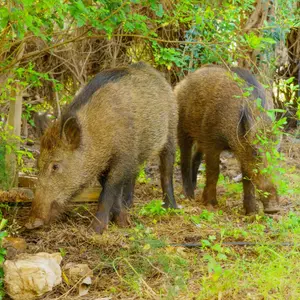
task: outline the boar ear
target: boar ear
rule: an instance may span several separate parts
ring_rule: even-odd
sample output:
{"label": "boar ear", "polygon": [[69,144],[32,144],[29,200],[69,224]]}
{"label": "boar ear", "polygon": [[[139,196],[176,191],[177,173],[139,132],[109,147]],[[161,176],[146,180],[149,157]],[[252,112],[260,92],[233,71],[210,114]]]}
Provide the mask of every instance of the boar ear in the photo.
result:
{"label": "boar ear", "polygon": [[71,148],[74,149],[78,148],[80,144],[80,127],[79,125],[76,117],[69,117],[64,123],[62,129],[62,139],[66,141],[70,146],[71,144]]}

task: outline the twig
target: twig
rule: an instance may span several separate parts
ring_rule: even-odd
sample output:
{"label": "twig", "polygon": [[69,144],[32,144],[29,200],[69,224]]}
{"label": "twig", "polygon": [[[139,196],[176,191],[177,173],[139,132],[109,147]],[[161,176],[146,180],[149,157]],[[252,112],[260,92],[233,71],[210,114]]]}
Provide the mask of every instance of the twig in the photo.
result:
{"label": "twig", "polygon": [[[296,247],[300,247],[300,245],[290,242],[274,243],[269,243],[271,244],[265,243],[240,241],[237,241],[233,242],[222,242],[222,245],[229,246],[275,246]],[[184,244],[170,244],[170,246],[177,247],[195,248],[202,247],[202,244],[200,243],[188,243]]]}

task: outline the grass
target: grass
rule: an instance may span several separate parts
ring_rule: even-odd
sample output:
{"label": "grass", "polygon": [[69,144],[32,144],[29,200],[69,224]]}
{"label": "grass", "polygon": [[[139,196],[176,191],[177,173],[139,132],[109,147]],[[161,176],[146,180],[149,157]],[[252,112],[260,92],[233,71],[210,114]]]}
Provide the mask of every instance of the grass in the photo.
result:
{"label": "grass", "polygon": [[[97,206],[90,205],[70,207],[69,217],[63,219],[42,230],[21,233],[28,242],[28,253],[45,252],[60,252],[63,256],[62,269],[68,262],[87,263],[94,272],[93,282],[89,294],[81,299],[93,299],[109,297],[113,299],[277,299],[300,299],[300,203],[299,191],[300,173],[298,168],[287,168],[286,178],[289,183],[288,189],[282,197],[282,214],[273,216],[259,215],[249,217],[245,216],[242,209],[242,187],[240,183],[235,183],[224,173],[220,178],[218,185],[218,194],[219,206],[215,209],[201,205],[199,201],[204,181],[203,176],[199,177],[197,200],[192,202],[181,196],[181,186],[177,180],[175,187],[176,198],[182,209],[164,209],[160,200],[161,192],[156,178],[146,178],[143,172],[142,182],[137,184],[135,196],[135,205],[131,212],[131,226],[127,228],[119,228],[112,224],[102,236],[93,235],[88,229],[92,219],[91,214]],[[65,281],[42,299],[77,299],[76,289],[70,291],[70,287]],[[18,211],[17,220],[9,220],[9,224],[15,222],[20,223],[28,216],[29,208],[23,208]],[[246,244],[244,245],[231,245],[232,241]],[[297,166],[298,161],[294,159],[289,162]],[[13,235],[13,227],[7,226]]]}
{"label": "grass", "polygon": [[[106,260],[107,265],[111,264],[120,281],[120,285],[113,291],[116,295],[125,292],[141,299],[183,299],[245,299],[300,299],[300,280],[298,276],[300,269],[299,235],[300,231],[300,216],[294,213],[290,213],[278,221],[265,217],[258,217],[250,223],[243,218],[237,217],[229,220],[225,215],[204,210],[199,215],[191,216],[184,213],[175,216],[181,228],[191,225],[200,230],[202,235],[200,239],[194,242],[200,245],[191,249],[186,247],[185,243],[173,245],[172,238],[159,230],[160,225],[169,219],[168,213],[163,216],[158,215],[160,221],[154,224],[152,219],[146,220],[147,225],[140,223],[127,231],[127,244],[125,248],[119,250],[113,261]],[[231,240],[250,241],[257,244],[250,247],[229,247],[224,244]],[[282,242],[289,242],[289,246],[281,246]]]}

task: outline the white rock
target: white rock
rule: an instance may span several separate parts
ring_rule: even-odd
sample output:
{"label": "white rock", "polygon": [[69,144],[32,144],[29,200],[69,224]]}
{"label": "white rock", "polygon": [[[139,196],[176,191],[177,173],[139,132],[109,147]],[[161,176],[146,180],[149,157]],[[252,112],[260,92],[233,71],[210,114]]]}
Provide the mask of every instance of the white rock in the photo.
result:
{"label": "white rock", "polygon": [[233,178],[233,181],[236,182],[241,182],[243,180],[243,176],[241,173],[239,174]]}
{"label": "white rock", "polygon": [[81,282],[85,277],[92,276],[93,276],[93,271],[89,268],[87,264],[78,264],[70,262],[71,263],[67,263],[64,269],[65,275],[67,276],[69,283],[69,284],[73,285],[77,283],[80,279]]}
{"label": "white rock", "polygon": [[78,287],[78,295],[81,296],[87,295],[92,282],[93,271],[89,268],[87,264],[81,264],[69,263],[65,266],[64,273],[66,278],[68,282],[68,284],[75,285],[75,283]]}
{"label": "white rock", "polygon": [[34,255],[24,254],[20,255],[14,260],[6,260],[4,264],[5,285],[7,294],[14,300],[28,300],[35,299],[44,294],[52,290],[55,285],[61,284],[62,280],[60,264],[62,260],[62,256],[58,253],[51,254],[47,253],[39,253]]}

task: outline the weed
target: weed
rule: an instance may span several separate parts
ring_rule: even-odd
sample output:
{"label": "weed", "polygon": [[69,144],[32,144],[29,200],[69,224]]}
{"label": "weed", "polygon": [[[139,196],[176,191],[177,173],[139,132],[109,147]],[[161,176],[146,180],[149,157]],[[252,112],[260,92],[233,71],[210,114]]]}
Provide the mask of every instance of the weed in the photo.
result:
{"label": "weed", "polygon": [[0,300],[4,297],[5,293],[4,288],[4,278],[3,265],[5,258],[6,252],[5,248],[2,247],[3,238],[7,236],[7,232],[2,230],[5,228],[5,227],[7,223],[7,220],[2,217],[2,215],[0,215],[0,220],[1,218],[0,225]]}
{"label": "weed", "polygon": [[200,215],[195,216],[191,216],[190,219],[194,224],[199,225],[203,220],[208,221],[212,221],[214,219],[215,215],[215,213],[211,212],[207,211],[209,210],[204,209],[201,213]]}
{"label": "weed", "polygon": [[67,253],[67,251],[63,248],[59,248],[59,251],[62,257],[65,257]]}
{"label": "weed", "polygon": [[181,214],[183,213],[180,209],[166,208],[163,207],[164,202],[161,200],[155,200],[157,199],[153,200],[148,203],[140,209],[139,214],[143,216],[148,216],[152,217],[157,216],[162,216],[170,214]]}
{"label": "weed", "polygon": [[143,165],[140,170],[138,175],[137,182],[141,184],[145,184],[150,182],[151,179],[149,178],[147,178],[147,176],[145,172],[145,165]]}

